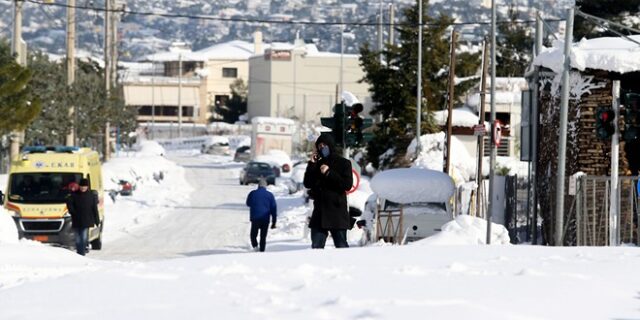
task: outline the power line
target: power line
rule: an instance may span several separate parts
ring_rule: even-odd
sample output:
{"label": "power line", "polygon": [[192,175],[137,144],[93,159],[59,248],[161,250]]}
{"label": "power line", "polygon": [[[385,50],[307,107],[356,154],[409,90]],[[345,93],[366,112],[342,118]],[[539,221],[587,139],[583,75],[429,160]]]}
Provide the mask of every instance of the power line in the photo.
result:
{"label": "power line", "polygon": [[[377,22],[323,22],[295,20],[276,20],[252,18],[228,18],[205,15],[198,15],[171,13],[164,13],[144,11],[140,11],[125,9],[112,9],[108,10],[100,7],[93,7],[77,5],[73,6],[61,3],[48,3],[36,0],[25,0],[23,1],[38,5],[64,7],[67,8],[71,7],[82,10],[86,10],[102,12],[106,11],[131,15],[152,16],[170,18],[178,18],[229,22],[250,23],[280,24],[289,25],[305,25],[328,26],[350,25],[351,26],[376,26],[381,25]],[[472,21],[470,22],[455,22],[448,24],[452,26],[479,25],[490,25],[491,21]],[[504,20],[496,23],[501,24],[531,24],[537,22],[534,20],[522,20],[518,21]],[[416,26],[419,24],[397,23],[392,23],[382,23],[383,26]],[[565,21],[565,19],[547,19],[546,22],[556,22]],[[438,26],[441,24],[433,23],[423,23],[422,26]]]}

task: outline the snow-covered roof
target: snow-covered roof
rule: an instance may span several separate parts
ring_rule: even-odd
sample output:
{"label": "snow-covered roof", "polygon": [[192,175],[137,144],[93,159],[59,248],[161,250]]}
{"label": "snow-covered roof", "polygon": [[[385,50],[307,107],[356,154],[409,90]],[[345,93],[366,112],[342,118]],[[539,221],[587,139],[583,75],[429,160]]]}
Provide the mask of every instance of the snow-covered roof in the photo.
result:
{"label": "snow-covered roof", "polygon": [[[254,43],[238,40],[213,45],[195,52],[204,55],[208,60],[225,59],[246,60],[254,54]],[[269,48],[269,44],[262,44],[262,48]]]}
{"label": "snow-covered roof", "polygon": [[[452,110],[452,126],[463,127],[472,127],[479,123],[479,117],[474,111],[467,107],[460,107]],[[433,112],[434,118],[437,124],[441,126],[446,125],[448,116],[448,110],[442,110]]]}
{"label": "snow-covered roof", "polygon": [[204,62],[208,60],[206,56],[202,54],[197,52],[189,51],[173,52],[169,51],[170,52],[164,52],[152,54],[145,56],[142,61],[167,62],[174,61],[178,61],[181,59],[184,61],[195,61]]}
{"label": "snow-covered roof", "polygon": [[[254,44],[250,42],[239,40],[231,41],[217,44],[195,51],[186,50],[178,51],[170,51],[148,55],[142,60],[147,61],[156,61],[161,62],[174,61],[178,61],[181,53],[183,61],[200,61],[205,62],[211,60],[246,60],[254,54]],[[269,48],[270,45],[262,43],[263,48]]]}
{"label": "snow-covered roof", "polygon": [[[163,62],[178,61],[182,55],[182,61],[195,61],[204,62],[212,60],[247,60],[253,56],[259,56],[263,55],[266,49],[279,50],[292,50],[294,49],[304,51],[307,57],[333,57],[331,58],[340,57],[340,53],[328,52],[320,52],[314,43],[308,43],[295,48],[295,44],[284,42],[262,43],[262,52],[254,53],[254,43],[240,40],[235,40],[214,45],[197,51],[185,50],[173,50],[147,55],[140,61],[148,61]],[[348,59],[356,59],[360,56],[356,54],[343,54],[343,58]]]}
{"label": "snow-covered roof", "polygon": [[[586,68],[613,72],[624,73],[640,71],[640,45],[619,37],[603,37],[601,38],[587,39],[583,38],[581,41],[572,44],[571,57],[571,67],[583,72]],[[534,59],[533,65],[545,67],[550,69],[557,73],[561,73],[563,69],[564,57],[564,41],[556,40],[551,48],[543,48],[542,52]],[[628,36],[634,40],[640,42],[640,35]]]}
{"label": "snow-covered roof", "polygon": [[423,202],[447,202],[453,196],[454,190],[454,184],[452,178],[445,173],[438,171],[420,168],[400,168],[383,171],[375,175],[371,181],[370,185],[372,190],[380,197],[394,202],[403,204]]}

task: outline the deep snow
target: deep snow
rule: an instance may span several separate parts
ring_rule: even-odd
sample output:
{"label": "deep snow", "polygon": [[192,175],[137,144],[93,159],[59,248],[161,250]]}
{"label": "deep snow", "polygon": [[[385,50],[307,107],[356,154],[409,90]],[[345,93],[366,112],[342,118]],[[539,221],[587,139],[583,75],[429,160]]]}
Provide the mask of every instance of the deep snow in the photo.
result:
{"label": "deep snow", "polygon": [[[639,319],[640,253],[635,247],[601,248],[561,248],[509,245],[503,226],[493,225],[493,246],[481,245],[484,238],[484,221],[464,215],[442,227],[443,232],[433,237],[404,246],[377,244],[363,248],[311,250],[304,224],[308,208],[302,201],[301,194],[287,195],[282,185],[271,189],[277,196],[280,210],[278,228],[271,233],[266,254],[242,250],[226,254],[206,254],[190,257],[149,261],[96,260],[91,254],[83,258],[71,251],[30,241],[17,241],[9,236],[14,223],[4,214],[0,222],[0,319],[64,318],[71,319],[390,319],[422,318],[440,319]],[[163,189],[176,187],[172,192],[187,192],[184,169],[156,155],[136,153],[105,165],[105,175],[128,174],[127,166],[139,176],[138,199],[145,199],[145,206],[126,209],[121,198],[109,208],[113,237],[118,229],[116,215],[159,213],[168,205]],[[139,216],[140,226],[162,223],[163,218],[146,220]],[[152,179],[155,170],[165,170],[165,179],[159,183]],[[141,228],[130,228],[129,232],[136,234]]]}

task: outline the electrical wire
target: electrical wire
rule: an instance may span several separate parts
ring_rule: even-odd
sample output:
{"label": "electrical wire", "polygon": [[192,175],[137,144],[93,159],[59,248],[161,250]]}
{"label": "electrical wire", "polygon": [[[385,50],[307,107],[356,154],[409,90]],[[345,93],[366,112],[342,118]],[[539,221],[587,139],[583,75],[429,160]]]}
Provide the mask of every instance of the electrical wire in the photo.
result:
{"label": "electrical wire", "polygon": [[[273,24],[296,25],[336,26],[340,25],[355,26],[376,26],[380,25],[387,26],[415,26],[418,24],[400,23],[384,23],[380,24],[377,22],[325,22],[294,20],[275,20],[251,18],[228,18],[205,15],[199,15],[172,13],[164,13],[144,11],[140,11],[125,9],[110,9],[109,12],[121,13],[125,14],[145,16],[152,16],[168,18],[183,18],[188,19],[246,23],[266,23]],[[43,6],[70,7],[82,10],[88,10],[100,12],[107,12],[107,9],[102,8],[76,5],[72,6],[60,3],[48,3],[36,0],[24,0],[22,1]],[[490,25],[491,21],[471,21],[469,22],[456,22],[449,24],[453,26],[476,25]],[[507,20],[496,22],[499,24],[528,24],[535,23],[535,20],[527,20],[513,21]],[[565,21],[565,19],[548,19],[547,22],[554,22]],[[422,26],[437,26],[440,24],[430,23],[423,23]]]}

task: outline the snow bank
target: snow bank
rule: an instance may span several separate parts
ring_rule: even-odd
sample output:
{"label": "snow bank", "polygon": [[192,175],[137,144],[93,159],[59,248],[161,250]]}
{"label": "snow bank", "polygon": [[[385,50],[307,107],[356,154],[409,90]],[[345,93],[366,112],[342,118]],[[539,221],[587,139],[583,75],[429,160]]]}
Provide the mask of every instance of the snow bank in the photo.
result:
{"label": "snow bank", "polygon": [[[413,243],[416,245],[472,245],[485,244],[487,227],[486,220],[466,215],[459,215],[456,219],[446,224],[442,227],[442,231],[430,237]],[[491,228],[491,244],[505,245],[510,244],[510,240],[507,229],[503,225],[492,223]]]}
{"label": "snow bank", "polygon": [[[571,55],[571,67],[583,71],[588,68],[593,69],[621,73],[640,71],[640,48],[637,44],[619,37],[603,37],[601,38],[587,39],[583,38],[581,41],[572,44]],[[555,40],[551,48],[543,48],[542,52],[534,59],[533,65],[546,67],[559,74],[563,71],[564,55],[564,41],[560,40]],[[630,36],[634,41],[640,41],[640,35]]]}
{"label": "snow bank", "polygon": [[[18,243],[18,233],[13,219],[7,210],[0,206],[0,243]],[[0,176],[0,190],[4,191],[7,184],[8,175],[4,174]]]}
{"label": "snow bank", "polygon": [[158,142],[149,140],[141,140],[134,146],[134,150],[137,152],[137,156],[163,156],[166,152],[164,148]]}
{"label": "snow bank", "polygon": [[104,233],[105,241],[111,241],[118,238],[134,229],[146,226],[156,222],[160,219],[176,205],[183,205],[189,203],[189,195],[192,189],[185,177],[185,172],[184,168],[165,158],[154,153],[160,150],[156,147],[151,147],[154,143],[145,143],[140,152],[118,156],[103,164],[103,171],[104,189],[109,190],[118,190],[118,180],[126,180],[136,186],[131,196],[117,196],[115,203],[105,194],[105,228]]}
{"label": "snow bank", "polygon": [[12,217],[6,210],[2,209],[0,212],[0,244],[5,243],[15,244],[19,242],[18,237],[18,232],[15,224]]}
{"label": "snow bank", "polygon": [[357,208],[363,213],[365,209],[365,203],[373,193],[372,188],[371,190],[370,182],[367,177],[361,177],[360,184],[357,190],[348,195],[347,199],[348,205],[352,207]]}
{"label": "snow bank", "polygon": [[371,181],[371,189],[380,197],[398,203],[433,202],[446,202],[453,196],[454,190],[454,185],[452,179],[446,174],[442,172],[420,168],[401,168],[382,171],[375,175]]}

